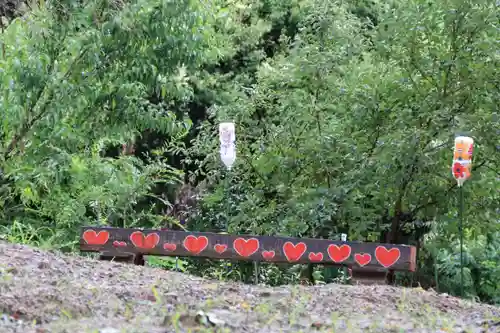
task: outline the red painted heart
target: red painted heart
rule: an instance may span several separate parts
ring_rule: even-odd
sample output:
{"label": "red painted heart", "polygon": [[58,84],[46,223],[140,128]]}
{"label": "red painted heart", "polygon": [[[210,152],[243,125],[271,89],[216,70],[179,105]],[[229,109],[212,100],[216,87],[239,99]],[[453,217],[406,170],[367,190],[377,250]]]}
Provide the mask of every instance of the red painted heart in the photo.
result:
{"label": "red painted heart", "polygon": [[135,231],[130,235],[130,239],[133,245],[137,247],[137,248],[146,249],[152,249],[158,244],[159,240],[159,235],[156,233],[151,233],[146,236],[140,231]]}
{"label": "red painted heart", "polygon": [[88,245],[103,245],[108,241],[109,237],[109,232],[104,230],[97,233],[93,230],[87,230],[83,233],[82,237]]}
{"label": "red painted heart", "polygon": [[163,245],[163,249],[169,251],[175,251],[177,246],[175,245],[177,244],[171,243],[164,243]]}
{"label": "red painted heart", "polygon": [[375,256],[377,260],[380,264],[386,268],[390,267],[398,261],[400,257],[400,250],[397,248],[393,248],[389,250],[388,250],[383,246],[378,246],[375,251]]}
{"label": "red painted heart", "polygon": [[126,242],[122,241],[114,241],[113,244],[114,247],[124,247],[126,246]]}
{"label": "red painted heart", "polygon": [[205,236],[201,236],[197,237],[192,235],[188,235],[183,241],[183,245],[187,250],[193,254],[198,254],[202,252],[208,245],[208,238]]}
{"label": "red painted heart", "polygon": [[246,240],[242,238],[238,238],[233,241],[233,246],[235,250],[240,256],[244,257],[248,257],[255,253],[259,248],[259,240],[255,238],[251,238]]}
{"label": "red painted heart", "polygon": [[287,260],[291,262],[299,260],[305,252],[307,248],[306,244],[302,242],[298,243],[294,245],[294,244],[290,242],[286,242],[283,246],[283,251]]}
{"label": "red painted heart", "polygon": [[330,244],[327,250],[330,257],[334,262],[339,263],[345,261],[350,256],[351,252],[351,248],[350,246],[345,244],[341,246],[340,247],[334,244]]}
{"label": "red painted heart", "polygon": [[275,251],[262,251],[262,256],[265,260],[269,260],[273,259],[275,255]]}
{"label": "red painted heart", "polygon": [[227,245],[223,244],[217,244],[214,246],[214,250],[218,253],[221,254],[226,251],[227,247]]}
{"label": "red painted heart", "polygon": [[370,263],[371,259],[371,255],[367,253],[362,253],[364,254],[358,253],[357,252],[354,256],[355,261],[362,267]]}
{"label": "red painted heart", "polygon": [[323,253],[319,252],[318,253],[310,252],[308,256],[309,260],[314,262],[318,262],[323,260]]}

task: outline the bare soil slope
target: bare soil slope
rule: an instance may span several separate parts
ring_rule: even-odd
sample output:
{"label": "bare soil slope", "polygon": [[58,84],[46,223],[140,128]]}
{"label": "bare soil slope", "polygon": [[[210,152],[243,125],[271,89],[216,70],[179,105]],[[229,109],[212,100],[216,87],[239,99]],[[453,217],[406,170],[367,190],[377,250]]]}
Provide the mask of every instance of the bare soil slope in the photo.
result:
{"label": "bare soil slope", "polygon": [[314,287],[290,286],[274,288],[208,280],[153,268],[98,261],[79,257],[46,252],[28,247],[0,242],[0,332],[76,332],[129,333],[182,332],[334,332],[500,332],[500,308],[464,301],[448,296],[416,289],[408,289],[385,286],[347,286],[334,284]]}

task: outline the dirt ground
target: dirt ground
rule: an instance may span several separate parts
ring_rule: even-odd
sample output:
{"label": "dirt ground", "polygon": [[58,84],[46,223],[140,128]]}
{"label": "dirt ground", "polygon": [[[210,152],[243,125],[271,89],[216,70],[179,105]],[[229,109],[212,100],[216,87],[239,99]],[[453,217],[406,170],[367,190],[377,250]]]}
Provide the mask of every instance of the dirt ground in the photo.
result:
{"label": "dirt ground", "polygon": [[209,280],[154,268],[129,265],[46,252],[28,247],[0,242],[0,332],[46,333],[51,332],[133,333],[200,332],[460,332],[500,332],[500,308],[461,300],[450,296],[427,291],[386,286],[350,286],[333,284],[313,287],[291,286],[275,288]]}

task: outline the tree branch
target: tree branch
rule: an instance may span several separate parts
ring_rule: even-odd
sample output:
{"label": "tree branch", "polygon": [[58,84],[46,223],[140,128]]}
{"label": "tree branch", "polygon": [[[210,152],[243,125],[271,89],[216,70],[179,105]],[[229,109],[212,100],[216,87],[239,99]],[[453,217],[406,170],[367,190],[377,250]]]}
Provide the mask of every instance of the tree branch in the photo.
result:
{"label": "tree branch", "polygon": [[[19,131],[14,136],[3,153],[3,159],[4,161],[8,160],[11,156],[18,142],[24,138],[29,132],[37,121],[44,117],[48,110],[48,106],[51,101],[53,94],[53,90],[50,90],[47,98],[44,103],[40,107],[39,113],[24,123]],[[36,108],[42,98],[44,94],[48,89],[49,80],[46,80],[44,85],[38,92],[35,101],[32,105],[26,112],[27,115],[31,114]],[[73,67],[87,52],[89,48],[85,48],[80,53],[73,61],[66,72],[61,79],[67,79],[69,76]],[[53,66],[55,58],[51,63],[48,70],[49,76],[52,74]]]}
{"label": "tree branch", "polygon": [[[410,214],[413,216],[419,211],[423,209],[438,203],[438,199],[435,199],[416,207],[412,210]],[[453,189],[457,187],[457,183],[456,182],[448,188],[444,193],[444,196],[448,195]],[[483,161],[473,168],[474,171],[480,168],[485,165],[486,165],[486,161]]]}

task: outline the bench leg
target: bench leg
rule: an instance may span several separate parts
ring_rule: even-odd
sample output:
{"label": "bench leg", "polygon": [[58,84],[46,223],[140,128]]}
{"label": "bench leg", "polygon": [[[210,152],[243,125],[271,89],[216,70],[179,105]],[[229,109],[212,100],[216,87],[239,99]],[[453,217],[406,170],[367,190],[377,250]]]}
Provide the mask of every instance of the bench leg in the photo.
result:
{"label": "bench leg", "polygon": [[387,284],[386,276],[387,272],[382,270],[358,269],[351,269],[351,276],[352,284],[357,285],[383,285]]}
{"label": "bench leg", "polygon": [[133,254],[125,255],[121,254],[119,255],[111,253],[100,253],[99,258],[99,260],[107,261],[111,261],[127,263],[131,264],[144,266],[145,264],[144,256],[141,254]]}

